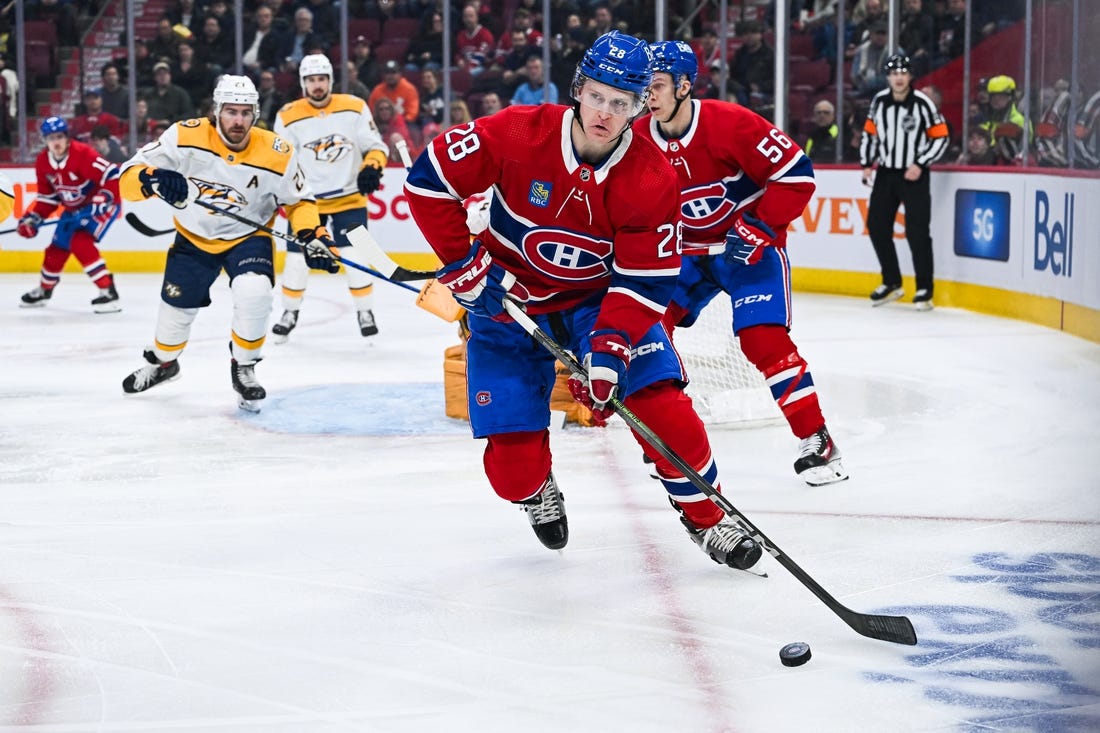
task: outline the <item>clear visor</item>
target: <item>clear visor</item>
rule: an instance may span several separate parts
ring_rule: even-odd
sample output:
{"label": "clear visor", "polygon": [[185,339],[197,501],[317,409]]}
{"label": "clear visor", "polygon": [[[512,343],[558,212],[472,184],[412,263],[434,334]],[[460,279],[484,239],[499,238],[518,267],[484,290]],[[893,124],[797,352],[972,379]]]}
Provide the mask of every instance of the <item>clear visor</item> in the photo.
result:
{"label": "clear visor", "polygon": [[573,91],[573,98],[582,105],[603,113],[618,117],[634,117],[640,114],[643,110],[648,93],[640,94],[623,91],[585,77],[581,76],[575,84]]}

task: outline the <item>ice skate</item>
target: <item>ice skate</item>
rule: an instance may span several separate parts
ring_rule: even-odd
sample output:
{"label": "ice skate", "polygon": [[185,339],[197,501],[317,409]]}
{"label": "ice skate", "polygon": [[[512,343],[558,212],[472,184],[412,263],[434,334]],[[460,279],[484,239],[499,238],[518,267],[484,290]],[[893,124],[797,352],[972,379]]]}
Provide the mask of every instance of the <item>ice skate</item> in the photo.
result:
{"label": "ice skate", "polygon": [[100,288],[100,295],[90,302],[95,313],[113,313],[122,311],[119,302],[119,296],[113,283],[104,288]]}
{"label": "ice skate", "polygon": [[296,326],[298,318],[298,310],[285,310],[280,319],[272,328],[272,332],[274,336],[274,342],[278,344],[286,343],[290,333]]}
{"label": "ice skate", "polygon": [[179,375],[180,368],[177,360],[163,362],[159,361],[152,350],[145,350],[143,356],[149,364],[140,368],[125,378],[122,384],[124,392],[130,394],[143,392],[159,384],[176,379]]}
{"label": "ice skate", "polygon": [[361,334],[364,338],[378,334],[378,329],[372,311],[368,309],[364,311],[357,311],[358,321]]}
{"label": "ice skate", "polygon": [[795,473],[812,486],[819,486],[844,480],[849,477],[841,463],[841,454],[825,426],[812,435],[801,441],[799,455],[794,464]]}
{"label": "ice skate", "polygon": [[559,491],[552,473],[551,473],[537,495],[526,500],[517,502],[527,514],[531,525],[540,542],[549,549],[559,550],[565,547],[568,541],[568,524],[564,506],[563,494]]}
{"label": "ice skate", "polygon": [[260,410],[260,403],[266,396],[266,391],[255,378],[254,369],[255,362],[244,364],[239,363],[235,359],[231,359],[231,376],[233,388],[239,394],[238,403],[240,409],[257,414]]}
{"label": "ice skate", "polygon": [[755,565],[762,556],[761,546],[739,527],[728,517],[723,517],[717,524],[705,530],[699,530],[684,516],[681,509],[680,518],[692,539],[701,550],[716,563],[723,564],[735,569],[747,570]]}
{"label": "ice skate", "polygon": [[914,306],[917,311],[929,311],[933,309],[932,292],[926,289],[918,289],[914,295],[913,302]]}
{"label": "ice skate", "polygon": [[48,290],[39,286],[25,293],[21,297],[20,307],[26,308],[39,307],[44,307],[52,296],[52,289]]}
{"label": "ice skate", "polygon": [[869,296],[873,306],[877,307],[897,300],[904,296],[904,290],[900,284],[889,284],[883,283],[874,290]]}

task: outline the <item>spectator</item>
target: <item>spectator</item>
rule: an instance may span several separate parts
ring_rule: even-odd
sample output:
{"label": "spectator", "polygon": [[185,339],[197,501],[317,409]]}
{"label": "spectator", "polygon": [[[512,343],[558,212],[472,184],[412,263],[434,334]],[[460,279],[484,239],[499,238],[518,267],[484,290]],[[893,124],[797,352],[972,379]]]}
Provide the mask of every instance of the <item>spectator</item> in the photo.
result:
{"label": "spectator", "polygon": [[359,79],[370,90],[381,81],[381,70],[369,41],[363,36],[358,36],[353,49],[353,59],[357,65]]}
{"label": "spectator", "polygon": [[9,68],[7,56],[0,54],[0,94],[0,99],[5,105],[0,111],[0,144],[11,145],[12,141],[11,129],[13,120],[17,119],[20,94],[20,84],[18,76],[13,69]]}
{"label": "spectator", "polygon": [[771,103],[774,90],[774,70],[775,58],[774,51],[763,42],[763,30],[759,22],[753,21],[745,21],[738,24],[738,33],[745,40],[735,53],[731,64],[730,79],[732,90],[741,104],[755,110],[759,110]]}
{"label": "spectator", "polygon": [[525,69],[527,59],[533,55],[542,55],[538,49],[528,46],[522,31],[514,29],[511,33],[511,47],[505,55],[498,55],[498,64],[501,69],[501,84],[504,91],[511,95],[519,85],[526,80]]}
{"label": "spectator", "polygon": [[967,141],[966,151],[959,156],[957,163],[961,165],[978,165],[989,166],[996,165],[1001,161],[993,149],[989,131],[982,127],[970,128]]}
{"label": "spectator", "polygon": [[418,34],[410,40],[406,58],[406,68],[412,70],[441,69],[443,64],[443,15],[437,11],[433,11],[430,15],[427,22]]}
{"label": "spectator", "polygon": [[541,47],[543,40],[542,33],[532,28],[532,13],[525,8],[521,7],[515,10],[509,33],[503,35],[497,49],[497,59],[503,59],[515,46],[517,37],[513,35],[518,32],[523,39],[519,41],[522,46]]}
{"label": "spectator", "polygon": [[306,5],[312,13],[312,30],[321,40],[323,47],[327,47],[339,39],[339,14],[332,0],[309,0]]}
{"label": "spectator", "polygon": [[934,27],[935,41],[935,65],[938,67],[963,54],[965,45],[965,20],[966,0],[947,0],[946,12],[937,19]]}
{"label": "spectator", "polygon": [[276,114],[287,101],[281,92],[277,89],[274,72],[268,68],[260,72],[258,89],[259,99],[259,111],[257,124],[265,129],[273,129]]}
{"label": "spectator", "polygon": [[480,107],[481,114],[478,116],[482,117],[491,115],[501,110],[503,105],[500,96],[495,92],[490,91],[484,94],[481,100]]}
{"label": "spectator", "polygon": [[179,59],[172,67],[172,80],[186,91],[193,102],[211,95],[215,76],[207,65],[202,60],[197,58],[192,44],[182,41],[178,46]]}
{"label": "spectator", "polygon": [[69,133],[71,137],[86,143],[90,142],[93,129],[98,126],[102,126],[108,129],[108,134],[120,138],[124,133],[126,128],[122,121],[112,114],[103,111],[101,92],[97,89],[85,89],[83,96],[84,113],[71,119],[69,126]]}
{"label": "spectator", "polygon": [[140,95],[135,99],[134,122],[136,133],[137,143],[139,147],[152,140],[151,131],[153,121],[149,119],[148,112],[148,101],[144,96]]}
{"label": "spectator", "polygon": [[886,20],[875,21],[871,29],[870,37],[860,45],[856,52],[851,69],[851,80],[861,98],[870,98],[887,87],[887,79],[883,71],[884,65],[890,54],[887,47],[888,29]]}
{"label": "spectator", "polygon": [[458,100],[453,100],[450,104],[451,125],[467,124],[473,120],[468,107],[464,100]]}
{"label": "spectator", "polygon": [[278,64],[278,51],[283,42],[282,34],[274,28],[274,13],[270,7],[261,4],[253,13],[252,21],[244,31],[242,42],[245,50],[242,56],[242,66],[252,74],[257,74],[263,69],[275,69]]}
{"label": "spectator", "polygon": [[396,145],[399,141],[403,141],[410,147],[410,154],[414,155],[412,149],[412,138],[408,127],[403,116],[398,113],[393,102],[388,97],[382,96],[376,99],[371,106],[374,119],[382,139],[389,147],[388,160],[394,165],[402,165]]}
{"label": "spectator", "polygon": [[473,74],[478,74],[486,68],[493,57],[495,45],[495,40],[491,32],[480,23],[477,8],[473,5],[468,4],[462,8],[462,29],[458,32],[455,45],[455,64]]}
{"label": "spectator", "polygon": [[195,0],[177,0],[176,6],[165,13],[165,15],[170,21],[173,26],[180,25],[189,29],[195,37],[201,32],[204,14],[196,9]]}
{"label": "spectator", "polygon": [[419,121],[422,127],[430,123],[442,124],[446,106],[438,74],[435,70],[427,69],[421,73],[421,83],[419,96],[420,102],[420,112]]}
{"label": "spectator", "polygon": [[134,61],[135,76],[138,88],[151,87],[154,83],[154,75],[153,68],[156,62],[155,58],[151,56],[147,45],[145,41],[141,39],[135,39],[134,44]]}
{"label": "spectator", "polygon": [[563,39],[563,50],[556,55],[551,66],[551,78],[559,90],[566,90],[571,96],[573,77],[578,64],[582,59],[587,48],[585,44],[586,32],[583,28],[578,27],[568,32]]}
{"label": "spectator", "polygon": [[129,116],[129,91],[121,85],[119,67],[113,62],[109,62],[101,68],[101,79],[102,85],[100,91],[103,111],[109,113],[122,120],[127,120]]}
{"label": "spectator", "polygon": [[588,37],[586,40],[586,47],[591,45],[596,39],[613,29],[613,17],[610,9],[606,3],[602,3],[595,5],[592,11],[592,18],[588,21],[587,26]]}
{"label": "spectator", "polygon": [[193,117],[195,113],[195,107],[187,91],[172,82],[171,67],[167,62],[157,62],[154,66],[154,86],[145,94],[151,131],[155,131],[158,125],[163,122],[165,128],[175,122]]}
{"label": "spectator", "polygon": [[307,54],[310,49],[323,44],[319,36],[313,32],[312,23],[313,14],[309,8],[299,7],[294,13],[294,26],[293,31],[283,37],[283,43],[277,55],[278,60],[284,71],[296,71],[297,67],[303,56]]}
{"label": "spectator", "polygon": [[347,77],[347,93],[366,101],[370,98],[370,91],[360,80],[358,74],[358,68],[353,60],[348,60],[344,65],[344,70]]}
{"label": "spectator", "polygon": [[550,104],[557,104],[559,99],[558,89],[553,82],[549,82],[548,89],[544,79],[542,58],[538,56],[532,56],[527,59],[526,66],[526,80],[516,89],[511,101],[511,105],[538,105],[546,102],[547,90]]}
{"label": "spectator", "polygon": [[839,133],[839,129],[836,123],[835,107],[827,100],[820,100],[813,107],[814,128],[811,132],[803,148],[806,155],[815,163],[836,163],[837,144]]}
{"label": "spectator", "polygon": [[[230,9],[228,0],[211,0],[206,6],[206,17],[213,17],[217,19],[224,33],[228,36],[233,36],[235,25],[235,15]],[[205,18],[203,22],[205,27]]]}
{"label": "spectator", "polygon": [[198,61],[205,65],[211,74],[216,77],[225,72],[232,69],[235,65],[234,43],[215,16],[209,15],[203,21],[202,34],[195,39],[195,55]]}
{"label": "spectator", "polygon": [[1023,114],[1016,107],[1016,86],[1013,78],[1005,75],[1000,75],[988,79],[987,90],[989,97],[989,119],[980,126],[989,131],[995,152],[1007,161],[1020,162],[1023,156],[1024,128],[1027,123]]}
{"label": "spectator", "polygon": [[27,2],[25,8],[25,21],[47,21],[53,23],[57,31],[58,44],[62,46],[77,46],[79,42],[79,34],[77,22],[78,17],[76,4],[59,0],[38,0],[38,3]]}
{"label": "spectator", "polygon": [[720,61],[720,52],[718,35],[714,30],[708,27],[704,30],[700,41],[696,44],[692,44],[694,48],[699,64],[699,69],[709,69],[715,61]]}
{"label": "spectator", "polygon": [[903,0],[900,25],[898,35],[898,45],[908,53],[913,65],[913,75],[918,78],[932,69],[932,56],[935,46],[933,17],[922,9],[922,0]]}
{"label": "spectator", "polygon": [[180,39],[174,30],[172,22],[166,17],[162,17],[158,23],[154,38],[148,42],[150,54],[157,60],[166,60],[172,63],[177,59],[177,45]]}
{"label": "spectator", "polygon": [[383,81],[377,85],[371,90],[368,100],[369,106],[374,109],[378,100],[382,98],[388,99],[394,106],[399,116],[403,117],[406,123],[415,123],[419,116],[419,94],[416,88],[407,80],[403,78],[401,68],[397,61],[391,60],[386,62],[383,71]]}
{"label": "spectator", "polygon": [[111,133],[108,127],[104,125],[98,125],[91,130],[90,137],[90,143],[100,156],[112,163],[118,164],[126,162],[130,157]]}

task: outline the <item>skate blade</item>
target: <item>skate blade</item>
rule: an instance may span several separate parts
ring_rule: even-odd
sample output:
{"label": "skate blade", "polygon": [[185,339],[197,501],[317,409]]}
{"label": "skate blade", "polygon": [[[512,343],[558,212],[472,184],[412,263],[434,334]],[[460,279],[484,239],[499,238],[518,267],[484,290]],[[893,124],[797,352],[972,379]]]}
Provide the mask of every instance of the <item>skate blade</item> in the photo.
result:
{"label": "skate blade", "polygon": [[287,343],[289,339],[289,335],[273,334],[272,340],[274,344],[283,344]]}
{"label": "skate blade", "polygon": [[872,307],[878,307],[901,299],[905,294],[902,289],[898,289],[891,294],[881,300],[871,302]]}
{"label": "skate blade", "polygon": [[261,400],[247,400],[243,398],[238,398],[238,407],[242,410],[253,414],[261,412]]}
{"label": "skate blade", "polygon": [[40,301],[33,303],[20,302],[19,307],[22,308],[41,308],[46,306],[46,301]]}
{"label": "skate blade", "polygon": [[93,311],[98,314],[116,313],[122,310],[120,305],[112,303],[101,305],[93,306]]}
{"label": "skate blade", "polygon": [[806,470],[798,475],[810,486],[821,486],[846,480],[850,477],[838,460],[823,466],[813,467]]}

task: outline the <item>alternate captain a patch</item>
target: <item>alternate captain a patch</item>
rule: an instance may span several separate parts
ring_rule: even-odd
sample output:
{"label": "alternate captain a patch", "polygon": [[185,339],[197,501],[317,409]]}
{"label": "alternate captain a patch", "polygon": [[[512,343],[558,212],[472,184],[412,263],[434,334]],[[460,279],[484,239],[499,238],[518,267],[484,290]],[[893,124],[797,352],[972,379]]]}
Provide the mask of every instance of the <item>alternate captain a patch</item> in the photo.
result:
{"label": "alternate captain a patch", "polygon": [[550,197],[552,188],[552,184],[536,180],[533,180],[530,187],[528,197],[529,201],[532,205],[544,208],[549,205]]}

